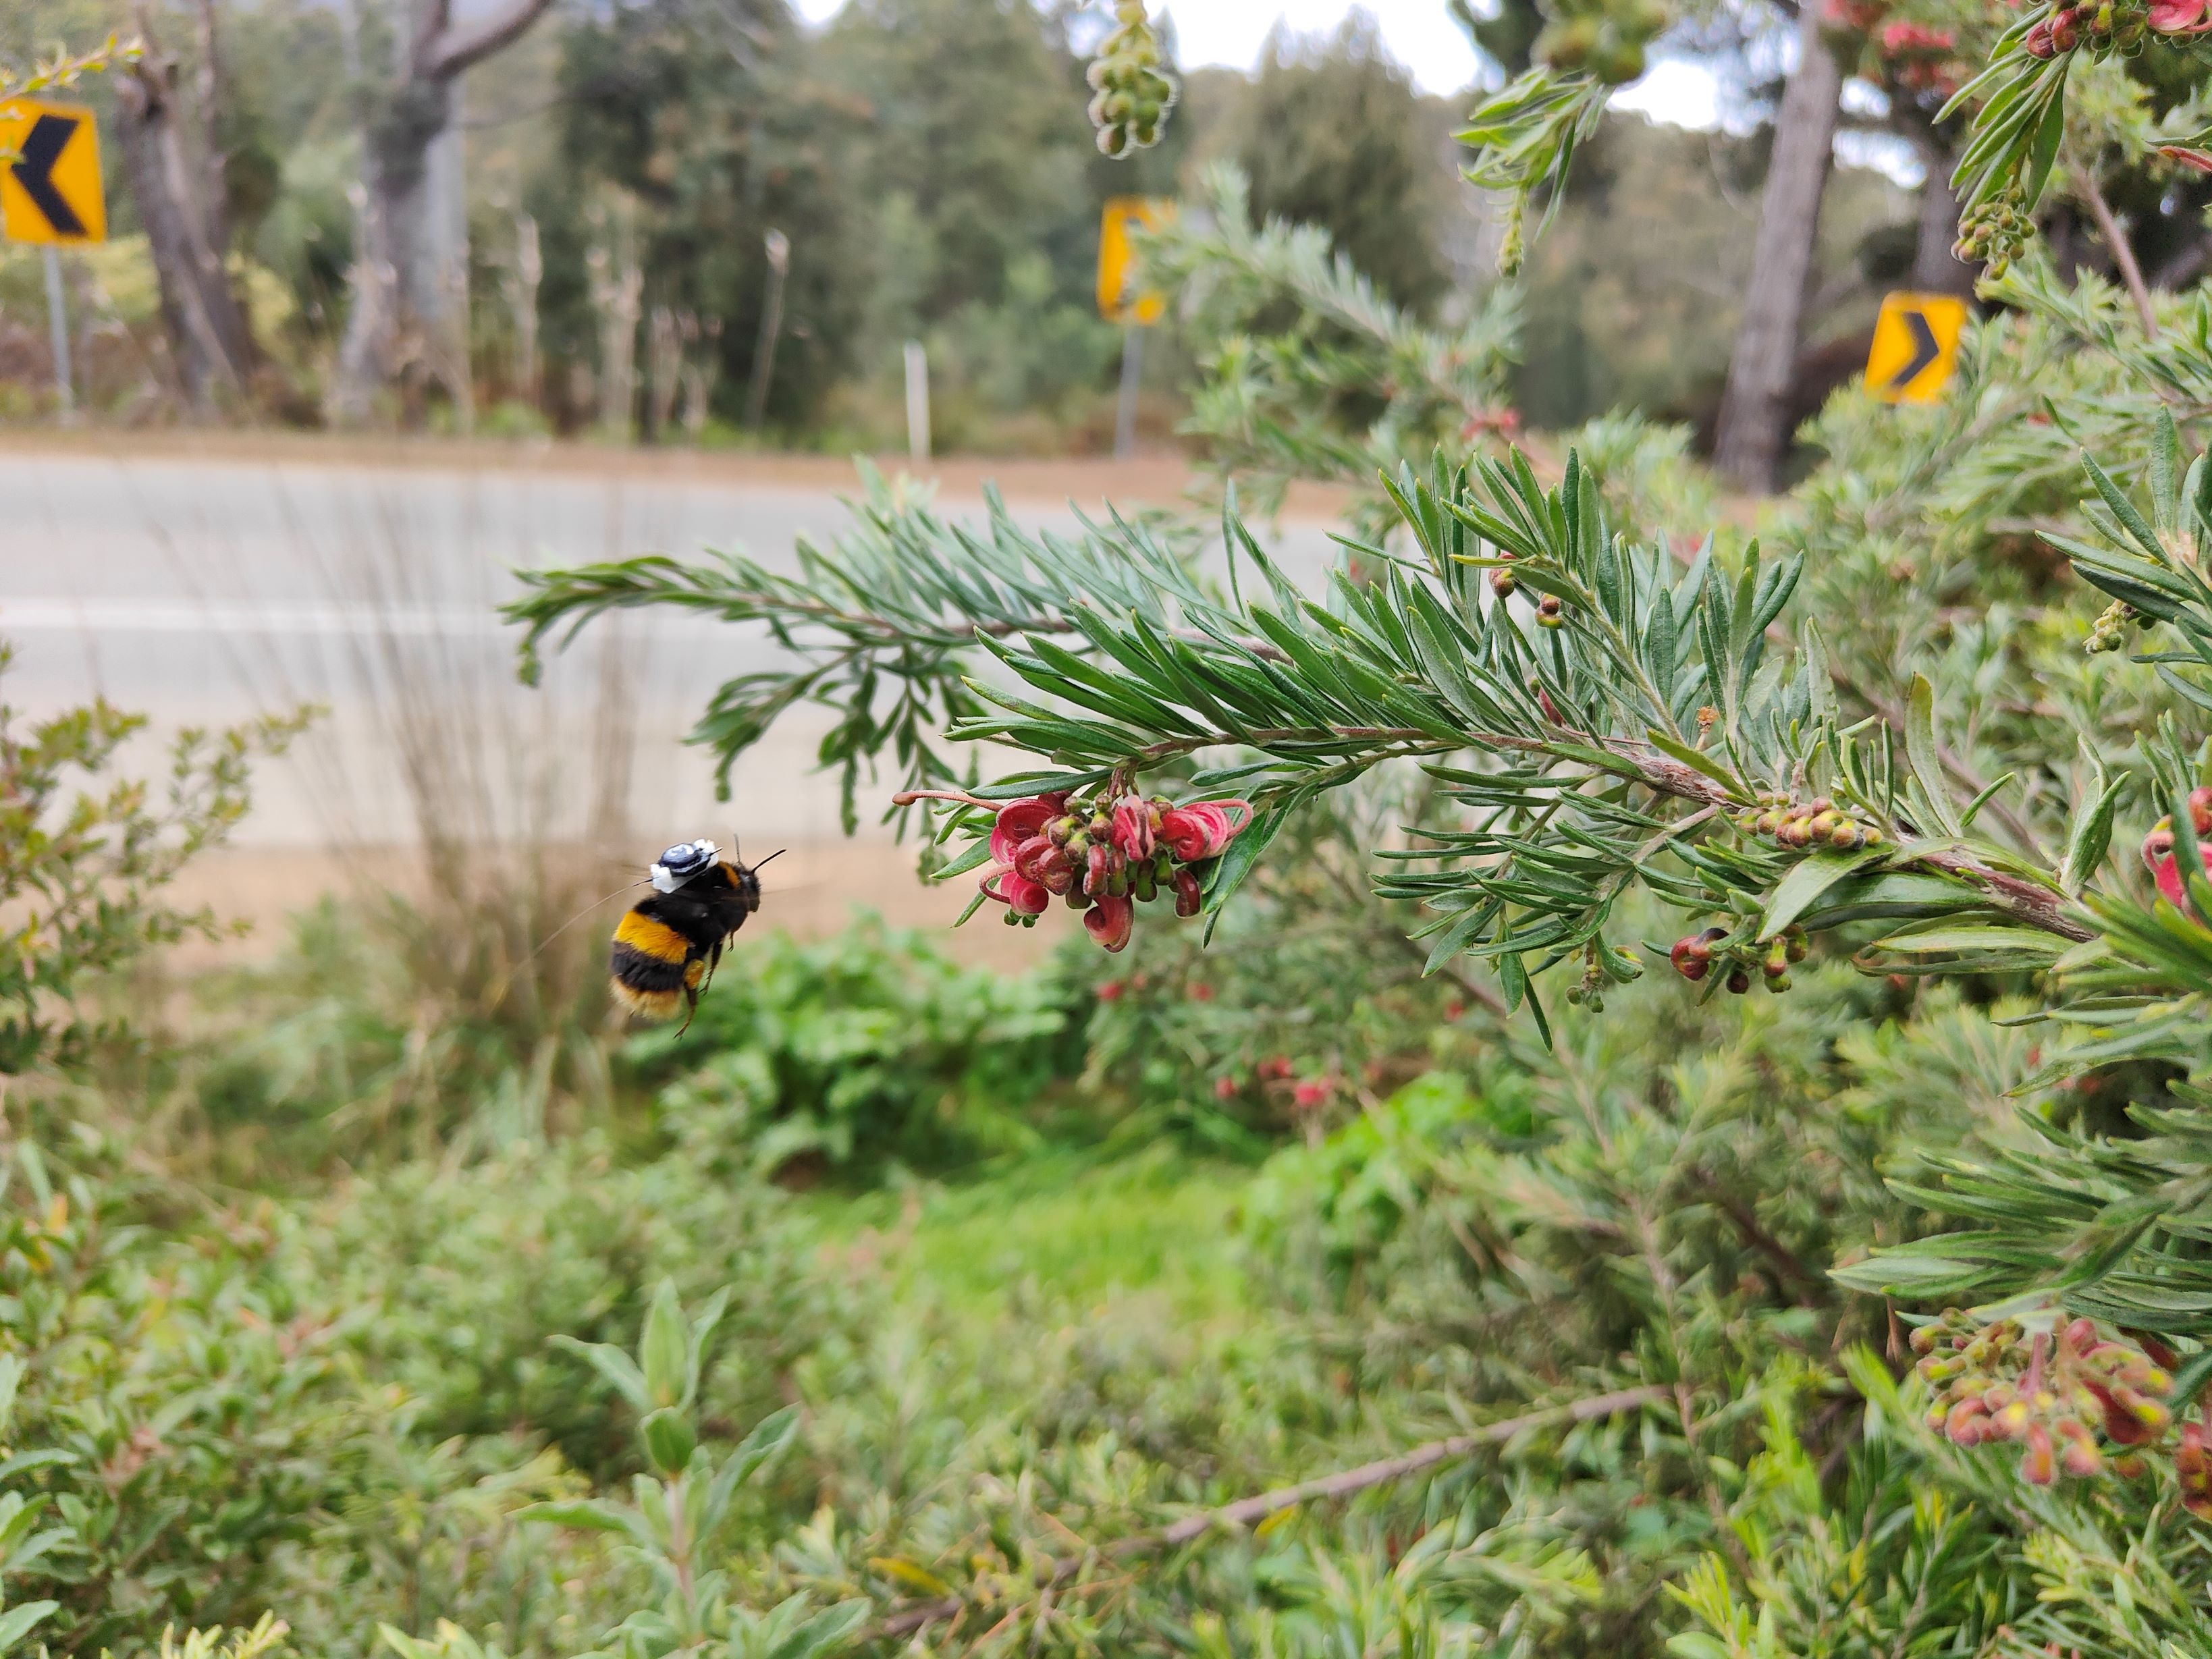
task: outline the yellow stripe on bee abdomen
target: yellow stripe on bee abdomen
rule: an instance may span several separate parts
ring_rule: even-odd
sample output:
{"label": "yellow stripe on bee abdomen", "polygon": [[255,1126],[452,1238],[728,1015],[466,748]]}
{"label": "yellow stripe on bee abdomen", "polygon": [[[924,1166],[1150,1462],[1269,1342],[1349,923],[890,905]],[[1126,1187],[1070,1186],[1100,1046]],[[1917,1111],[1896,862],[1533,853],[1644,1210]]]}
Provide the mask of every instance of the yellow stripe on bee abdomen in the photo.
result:
{"label": "yellow stripe on bee abdomen", "polygon": [[690,943],[679,932],[656,920],[632,909],[623,917],[615,933],[615,940],[662,961],[682,963],[690,952]]}

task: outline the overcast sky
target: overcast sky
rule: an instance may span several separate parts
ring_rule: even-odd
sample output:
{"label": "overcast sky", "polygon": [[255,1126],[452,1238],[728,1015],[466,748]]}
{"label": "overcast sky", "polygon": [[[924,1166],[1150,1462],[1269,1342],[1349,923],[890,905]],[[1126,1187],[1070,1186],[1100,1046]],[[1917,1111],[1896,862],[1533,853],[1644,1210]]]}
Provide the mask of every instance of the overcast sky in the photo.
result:
{"label": "overcast sky", "polygon": [[[1353,8],[1354,0],[1167,0],[1162,9],[1176,21],[1179,60],[1186,65],[1216,64],[1249,70],[1255,65],[1267,32],[1279,21],[1301,32],[1332,32]],[[1364,9],[1376,19],[1391,54],[1410,68],[1418,84],[1426,92],[1446,94],[1463,90],[1475,76],[1476,54],[1441,0],[1364,0]],[[1687,65],[1662,62],[1618,101],[1659,117],[1692,125],[1711,125],[1715,119],[1715,89],[1710,76]],[[795,0],[800,15],[813,22],[826,20],[840,9],[844,0]]]}
{"label": "overcast sky", "polygon": [[[1187,65],[1215,64],[1249,69],[1255,65],[1267,33],[1279,19],[1299,31],[1333,31],[1352,8],[1352,0],[1170,0],[1162,9],[1176,23],[1181,62]],[[1474,77],[1476,58],[1464,35],[1451,21],[1442,0],[1366,0],[1364,9],[1377,19],[1392,55],[1413,68],[1424,90],[1446,94],[1461,89]],[[811,21],[823,21],[839,10],[844,0],[796,0],[799,14]]]}

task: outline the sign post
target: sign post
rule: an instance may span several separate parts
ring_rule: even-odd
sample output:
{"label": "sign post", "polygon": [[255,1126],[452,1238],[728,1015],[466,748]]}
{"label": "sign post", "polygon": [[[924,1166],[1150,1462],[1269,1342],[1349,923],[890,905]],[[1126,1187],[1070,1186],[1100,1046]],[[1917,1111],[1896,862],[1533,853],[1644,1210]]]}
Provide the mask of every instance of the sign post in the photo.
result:
{"label": "sign post", "polygon": [[1133,453],[1138,396],[1141,375],[1142,333],[1139,325],[1132,322],[1125,327],[1122,360],[1117,406],[1114,454],[1116,459],[1126,459]]}
{"label": "sign post", "polygon": [[922,343],[911,339],[904,343],[905,392],[910,459],[916,465],[927,462],[931,453],[931,441],[927,356]]}
{"label": "sign post", "polygon": [[0,103],[0,155],[11,158],[0,170],[0,229],[10,240],[42,245],[52,343],[59,409],[64,422],[75,416],[73,378],[59,246],[105,241],[106,227],[94,118],[89,106],[19,97]]}
{"label": "sign post", "polygon": [[1940,400],[1955,372],[1958,342],[1968,314],[1966,302],[1956,295],[1900,292],[1886,295],[1877,319],[1866,369],[1866,388],[1876,399],[1892,404],[1929,404]]}
{"label": "sign post", "polygon": [[60,416],[65,424],[75,420],[73,378],[62,269],[57,248],[50,243],[43,248],[46,289],[49,314],[51,345]]}
{"label": "sign post", "polygon": [[1098,307],[1103,319],[1124,325],[1124,347],[1116,416],[1115,452],[1117,459],[1126,459],[1134,448],[1137,397],[1141,380],[1141,328],[1155,324],[1164,313],[1167,296],[1156,289],[1131,291],[1132,251],[1128,236],[1131,225],[1149,228],[1164,223],[1173,215],[1174,203],[1167,198],[1120,197],[1109,199],[1103,210],[1097,291]]}

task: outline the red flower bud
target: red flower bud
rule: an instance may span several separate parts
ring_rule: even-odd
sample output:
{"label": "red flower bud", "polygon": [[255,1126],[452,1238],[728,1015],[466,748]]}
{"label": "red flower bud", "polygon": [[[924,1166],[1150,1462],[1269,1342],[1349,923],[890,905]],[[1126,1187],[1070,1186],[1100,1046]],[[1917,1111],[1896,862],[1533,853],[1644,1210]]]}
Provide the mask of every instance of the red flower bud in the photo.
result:
{"label": "red flower bud", "polygon": [[1110,1002],[1119,1000],[1126,988],[1122,981],[1115,980],[1104,982],[1098,987],[1096,993],[1098,1000],[1104,1002]]}
{"label": "red flower bud", "polygon": [[1216,1079],[1213,1087],[1217,1099],[1225,1102],[1234,1099],[1238,1092],[1237,1084],[1231,1079],[1225,1076]]}
{"label": "red flower bud", "polygon": [[1085,915],[1085,926],[1096,942],[1107,951],[1117,952],[1125,948],[1130,938],[1133,921],[1133,905],[1127,897],[1102,896]]}
{"label": "red flower bud", "polygon": [[992,871],[983,877],[978,885],[988,897],[1004,902],[1018,915],[1037,915],[1048,909],[1051,896],[1045,888],[1009,869]]}
{"label": "red flower bud", "polygon": [[1676,971],[1685,979],[1693,981],[1702,981],[1709,973],[1711,966],[1711,950],[1709,943],[1701,936],[1692,935],[1679,939],[1670,948],[1670,960]]}
{"label": "red flower bud", "polygon": [[1942,1430],[1947,1437],[1959,1445],[1973,1445],[1984,1437],[1987,1427],[1987,1415],[1980,1401],[1966,1401],[1954,1406],[1946,1417]]}
{"label": "red flower bud", "polygon": [[1293,1090],[1294,1103],[1298,1108],[1309,1109],[1318,1107],[1325,1102],[1329,1091],[1326,1083],[1315,1080],[1297,1082]]}
{"label": "red flower bud", "polygon": [[1196,878],[1188,869],[1177,869],[1172,879],[1176,897],[1176,912],[1178,916],[1186,918],[1198,915],[1202,908],[1203,892]]}
{"label": "red flower bud", "polygon": [[1212,1001],[1215,994],[1212,986],[1200,982],[1190,986],[1188,994],[1192,1000],[1201,1003]]}

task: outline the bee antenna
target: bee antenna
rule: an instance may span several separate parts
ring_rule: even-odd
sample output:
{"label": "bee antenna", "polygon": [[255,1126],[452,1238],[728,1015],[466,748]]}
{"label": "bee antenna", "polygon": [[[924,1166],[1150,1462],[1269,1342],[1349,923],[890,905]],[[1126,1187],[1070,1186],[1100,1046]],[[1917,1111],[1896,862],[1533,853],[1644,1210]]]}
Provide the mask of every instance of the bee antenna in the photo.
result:
{"label": "bee antenna", "polygon": [[495,1005],[502,998],[517,976],[562,935],[601,905],[637,887],[649,884],[646,879],[629,883],[593,900],[577,911],[538,942],[528,955],[508,969],[497,983],[489,1000]]}
{"label": "bee antenna", "polygon": [[781,848],[762,859],[758,863],[750,867],[756,872],[789,849],[786,848]]}

